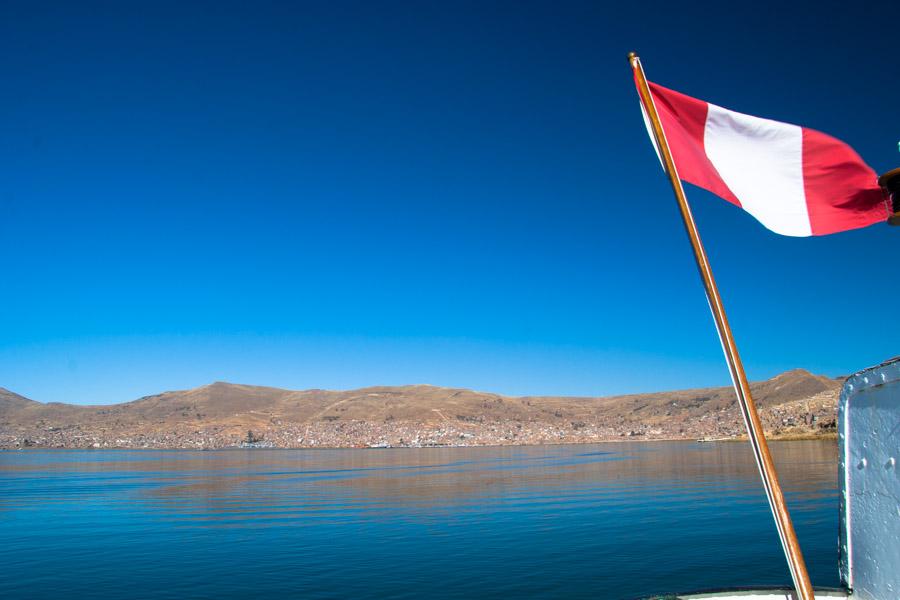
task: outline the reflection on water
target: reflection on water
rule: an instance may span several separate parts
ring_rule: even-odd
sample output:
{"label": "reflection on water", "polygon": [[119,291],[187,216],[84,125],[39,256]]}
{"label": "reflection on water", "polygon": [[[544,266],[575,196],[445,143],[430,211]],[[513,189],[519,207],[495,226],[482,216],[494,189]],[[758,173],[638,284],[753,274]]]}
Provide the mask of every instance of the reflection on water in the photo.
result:
{"label": "reflection on water", "polygon": [[[789,578],[748,446],[738,443],[625,443],[569,446],[371,450],[261,450],[206,452],[134,451],[0,452],[0,594],[21,597],[170,598],[187,597],[401,598],[540,597],[629,598],[651,593],[727,586],[789,583]],[[834,442],[788,442],[771,444],[815,585],[837,585],[837,455]]]}

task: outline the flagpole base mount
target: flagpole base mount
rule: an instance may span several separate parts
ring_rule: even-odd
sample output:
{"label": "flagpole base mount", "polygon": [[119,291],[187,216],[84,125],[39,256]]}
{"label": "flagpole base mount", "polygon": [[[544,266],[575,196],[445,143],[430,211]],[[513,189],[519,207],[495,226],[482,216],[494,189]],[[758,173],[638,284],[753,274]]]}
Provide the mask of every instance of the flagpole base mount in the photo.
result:
{"label": "flagpole base mount", "polygon": [[892,214],[887,219],[888,224],[896,226],[900,226],[900,167],[887,172],[880,176],[878,181],[880,186],[885,190],[890,200],[891,204],[889,208]]}

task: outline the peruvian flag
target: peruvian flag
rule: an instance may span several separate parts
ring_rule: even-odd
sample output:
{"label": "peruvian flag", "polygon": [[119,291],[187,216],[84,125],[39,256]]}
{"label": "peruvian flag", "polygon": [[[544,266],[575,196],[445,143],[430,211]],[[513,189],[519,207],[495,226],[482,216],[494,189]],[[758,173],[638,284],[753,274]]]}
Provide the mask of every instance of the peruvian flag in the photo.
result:
{"label": "peruvian flag", "polygon": [[[744,209],[769,229],[782,235],[797,236],[823,235],[863,227],[886,220],[888,213],[883,193],[877,182],[877,175],[849,146],[834,138],[811,129],[739,113],[685,95],[653,83],[648,83],[679,177],[683,180],[703,188]],[[645,110],[643,115],[655,147],[656,143]]]}

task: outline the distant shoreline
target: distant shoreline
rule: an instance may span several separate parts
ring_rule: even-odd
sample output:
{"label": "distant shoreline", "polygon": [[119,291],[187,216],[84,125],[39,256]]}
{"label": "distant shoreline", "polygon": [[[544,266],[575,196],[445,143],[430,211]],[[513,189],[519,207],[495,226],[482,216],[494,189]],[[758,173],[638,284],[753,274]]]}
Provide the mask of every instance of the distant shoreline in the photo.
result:
{"label": "distant shoreline", "polygon": [[[454,449],[517,447],[565,446],[640,443],[671,442],[712,444],[717,443],[745,443],[749,440],[745,435],[734,437],[705,440],[701,439],[679,437],[665,438],[639,438],[575,441],[503,444],[441,445],[419,446],[362,447],[358,446],[306,446],[280,447],[276,446],[260,448],[233,446],[210,448],[186,447],[130,447],[126,446],[110,447],[44,447],[40,446],[6,447],[0,448],[0,452],[41,451],[94,451],[98,452],[113,451],[181,452],[185,451],[204,452],[237,451],[286,451],[307,450],[318,451],[341,450],[368,450],[372,451],[391,450]],[[766,435],[767,442],[818,441],[834,441],[838,439],[837,432],[813,433],[803,433]]]}

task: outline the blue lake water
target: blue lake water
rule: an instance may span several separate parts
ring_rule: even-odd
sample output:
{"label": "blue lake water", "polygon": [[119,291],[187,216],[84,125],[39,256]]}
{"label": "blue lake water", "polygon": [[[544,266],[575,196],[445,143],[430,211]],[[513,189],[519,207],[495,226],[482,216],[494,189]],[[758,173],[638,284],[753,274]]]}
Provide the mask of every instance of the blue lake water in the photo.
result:
{"label": "blue lake water", "polygon": [[[788,584],[790,580],[749,448],[743,443],[622,443],[568,446],[375,450],[95,451],[40,451],[0,452],[0,597],[9,598],[458,598],[633,598],[654,593],[738,586]],[[837,586],[837,450],[834,442],[773,442],[772,447],[814,585]]]}

